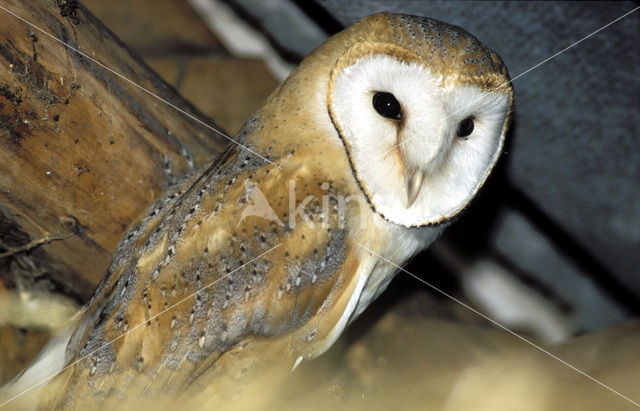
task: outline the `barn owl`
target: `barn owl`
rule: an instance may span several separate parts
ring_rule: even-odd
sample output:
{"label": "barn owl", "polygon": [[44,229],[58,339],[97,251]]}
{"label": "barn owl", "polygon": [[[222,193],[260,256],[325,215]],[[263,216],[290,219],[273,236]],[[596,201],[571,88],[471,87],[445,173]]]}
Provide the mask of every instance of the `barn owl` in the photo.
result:
{"label": "barn owl", "polygon": [[122,239],[105,276],[77,322],[23,375],[22,382],[31,381],[46,366],[60,372],[40,394],[41,407],[120,407],[123,400],[137,400],[167,393],[173,400],[200,398],[198,404],[209,404],[221,395],[242,389],[245,379],[278,369],[291,370],[303,360],[320,355],[334,343],[345,327],[385,289],[398,267],[433,242],[449,221],[466,207],[488,176],[501,152],[512,104],[512,92],[506,67],[498,55],[462,29],[427,18],[385,13],[368,16],[330,39],[306,58],[246,123],[224,155],[199,174],[189,177],[156,203]]}

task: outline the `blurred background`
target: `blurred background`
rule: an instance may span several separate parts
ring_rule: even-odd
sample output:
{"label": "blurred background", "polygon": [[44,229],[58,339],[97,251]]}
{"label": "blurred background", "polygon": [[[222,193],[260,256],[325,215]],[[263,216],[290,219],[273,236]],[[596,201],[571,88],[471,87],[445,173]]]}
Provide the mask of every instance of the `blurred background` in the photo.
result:
{"label": "blurred background", "polygon": [[[638,326],[627,326],[640,312],[640,94],[640,12],[633,13],[537,67],[542,62],[638,6],[638,2],[463,2],[299,0],[86,0],[81,2],[135,53],[188,100],[233,136],[290,70],[327,37],[370,13],[386,11],[423,15],[463,27],[500,54],[514,79],[515,113],[505,152],[497,169],[473,205],[446,232],[444,236],[405,269],[503,325],[535,341],[555,348],[589,369],[600,358],[604,374],[610,373],[606,347],[613,351],[613,342],[637,346]],[[385,382],[401,367],[411,395],[451,398],[456,389],[465,392],[460,373],[469,364],[483,364],[476,353],[503,353],[501,361],[516,362],[530,389],[550,370],[536,368],[540,361],[552,362],[518,339],[494,327],[487,320],[405,273],[399,273],[387,292],[354,325],[320,364],[313,363],[300,371],[321,397],[350,402],[351,408],[392,405],[381,400]],[[20,368],[47,339],[47,333],[23,329],[2,332],[4,340],[15,339],[17,348],[5,355]],[[495,362],[488,374],[467,374],[478,393],[489,388],[477,383],[476,378],[513,373]],[[588,341],[597,330],[603,337],[585,358],[574,341]],[[558,364],[548,366],[565,376],[565,381],[585,378]],[[620,363],[639,364],[635,350]],[[289,391],[292,409],[302,401]],[[603,399],[617,401],[604,388]],[[4,367],[4,381],[10,377]],[[584,392],[583,384],[575,392]]]}

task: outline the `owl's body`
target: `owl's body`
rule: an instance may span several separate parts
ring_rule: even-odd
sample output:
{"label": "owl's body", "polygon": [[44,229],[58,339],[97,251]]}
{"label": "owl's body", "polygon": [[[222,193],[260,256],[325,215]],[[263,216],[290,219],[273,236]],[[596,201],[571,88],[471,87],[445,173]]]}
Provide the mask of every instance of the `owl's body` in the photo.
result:
{"label": "owl's body", "polygon": [[[349,322],[383,291],[399,267],[438,237],[445,223],[467,205],[495,163],[503,142],[511,99],[511,88],[492,91],[509,79],[499,57],[463,30],[432,20],[401,15],[379,14],[367,18],[327,41],[302,63],[245,125],[235,140],[277,166],[236,144],[201,174],[186,179],[175,191],[151,207],[141,223],[129,232],[119,245],[109,270],[68,339],[64,364],[72,364],[53,380],[43,394],[40,405],[82,408],[90,404],[116,408],[123,399],[133,400],[163,393],[176,398],[214,398],[223,391],[240,389],[245,379],[273,369],[291,370],[302,359],[315,357],[329,348]],[[248,182],[263,194],[277,219],[242,213],[253,204]],[[477,135],[460,135],[461,126],[470,118]],[[395,97],[399,100],[400,114],[394,112]]]}

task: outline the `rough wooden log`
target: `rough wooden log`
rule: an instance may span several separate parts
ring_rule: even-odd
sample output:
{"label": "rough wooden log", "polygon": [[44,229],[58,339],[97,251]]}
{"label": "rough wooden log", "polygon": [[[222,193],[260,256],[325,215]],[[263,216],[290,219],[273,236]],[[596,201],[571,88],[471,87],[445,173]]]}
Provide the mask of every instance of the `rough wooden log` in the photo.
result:
{"label": "rough wooden log", "polygon": [[[134,218],[175,179],[216,156],[228,142],[221,136],[126,80],[130,80],[206,123],[212,124],[164,82],[145,64],[129,52],[101,23],[75,0],[45,0],[37,1],[5,0],[0,5],[0,183],[0,277],[10,286],[53,289],[82,300],[88,298],[104,272],[117,242]],[[83,55],[52,38],[49,34],[87,55]],[[105,66],[122,76],[114,75]]]}

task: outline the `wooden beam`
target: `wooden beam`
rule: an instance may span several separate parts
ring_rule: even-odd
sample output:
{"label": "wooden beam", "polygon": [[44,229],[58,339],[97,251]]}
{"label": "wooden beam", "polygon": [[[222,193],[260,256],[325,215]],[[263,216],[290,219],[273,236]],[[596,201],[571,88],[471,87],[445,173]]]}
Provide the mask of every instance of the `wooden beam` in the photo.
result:
{"label": "wooden beam", "polygon": [[[192,116],[214,127],[213,122],[202,115],[162,80],[79,3],[69,0],[4,0],[0,6],[0,143],[0,276],[10,286],[30,289],[49,288],[86,301],[105,271],[117,242],[137,215],[177,178],[215,158],[229,141],[188,116]],[[142,89],[147,90],[188,114],[184,114]]]}

